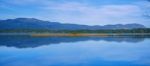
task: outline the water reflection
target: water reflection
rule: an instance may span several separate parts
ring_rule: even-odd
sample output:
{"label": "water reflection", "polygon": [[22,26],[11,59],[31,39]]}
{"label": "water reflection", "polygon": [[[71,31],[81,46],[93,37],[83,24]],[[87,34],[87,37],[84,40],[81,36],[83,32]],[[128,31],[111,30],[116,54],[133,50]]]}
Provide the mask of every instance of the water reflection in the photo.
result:
{"label": "water reflection", "polygon": [[131,36],[121,37],[42,37],[16,36],[1,36],[0,45],[0,65],[3,66],[150,66],[150,44],[149,46],[150,40],[148,37]]}
{"label": "water reflection", "polygon": [[74,42],[85,41],[92,40],[97,41],[101,41],[116,42],[125,42],[136,43],[144,41],[144,39],[149,38],[149,36],[126,36],[110,37],[37,37],[21,36],[0,36],[0,46],[14,47],[19,48],[31,48],[38,47],[44,45],[56,44],[63,43]]}

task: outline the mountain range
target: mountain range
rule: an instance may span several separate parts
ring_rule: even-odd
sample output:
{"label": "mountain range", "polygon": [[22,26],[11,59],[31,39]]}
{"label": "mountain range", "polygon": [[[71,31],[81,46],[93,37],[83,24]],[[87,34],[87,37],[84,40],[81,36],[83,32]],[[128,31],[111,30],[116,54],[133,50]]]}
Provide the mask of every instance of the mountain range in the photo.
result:
{"label": "mountain range", "polygon": [[92,30],[107,29],[127,29],[142,28],[147,28],[143,25],[134,23],[132,24],[128,24],[122,25],[124,24],[109,25],[100,26],[100,25],[91,26],[87,25],[71,24],[62,23],[56,22],[46,21],[33,18],[15,18],[17,19],[12,19],[0,20],[0,29],[45,29],[60,30],[80,30],[85,29]]}

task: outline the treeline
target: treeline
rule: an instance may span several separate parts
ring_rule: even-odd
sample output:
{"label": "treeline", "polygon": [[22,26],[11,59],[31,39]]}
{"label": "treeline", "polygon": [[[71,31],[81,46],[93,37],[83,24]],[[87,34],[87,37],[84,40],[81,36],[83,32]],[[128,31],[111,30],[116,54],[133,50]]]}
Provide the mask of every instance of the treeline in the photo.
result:
{"label": "treeline", "polygon": [[137,29],[111,29],[103,30],[105,29],[99,30],[59,30],[45,29],[7,29],[3,30],[5,29],[0,29],[0,33],[150,33],[150,28],[141,28]]}

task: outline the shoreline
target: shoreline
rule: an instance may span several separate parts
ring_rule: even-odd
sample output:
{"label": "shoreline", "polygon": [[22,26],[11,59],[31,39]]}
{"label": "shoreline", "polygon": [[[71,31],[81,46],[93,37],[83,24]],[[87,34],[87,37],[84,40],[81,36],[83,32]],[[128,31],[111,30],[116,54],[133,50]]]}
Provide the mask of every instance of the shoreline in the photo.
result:
{"label": "shoreline", "polygon": [[11,35],[9,36],[13,35],[17,35],[20,36],[25,35],[33,37],[56,37],[54,36],[58,37],[56,36],[61,37],[69,36],[67,37],[81,36],[103,36],[101,37],[110,36],[150,36],[150,33],[0,33],[0,35]]}
{"label": "shoreline", "polygon": [[44,36],[42,37],[51,36],[71,36],[69,37],[74,36],[99,36],[103,37],[108,36],[143,36],[150,35],[150,33],[123,33],[125,34],[117,33],[110,34],[104,33],[86,33],[72,34],[71,33],[65,34],[58,33],[56,34],[31,34],[31,36],[36,37],[40,37]]}

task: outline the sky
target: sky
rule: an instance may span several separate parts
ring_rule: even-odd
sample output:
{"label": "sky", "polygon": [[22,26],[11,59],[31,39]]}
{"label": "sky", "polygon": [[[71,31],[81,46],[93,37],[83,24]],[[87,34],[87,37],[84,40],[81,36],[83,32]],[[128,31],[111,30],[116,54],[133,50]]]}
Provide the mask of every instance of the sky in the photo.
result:
{"label": "sky", "polygon": [[117,24],[122,24],[137,23],[142,24],[148,27],[150,27],[150,0],[0,0],[0,19],[5,19],[24,18],[35,18],[39,19],[44,20],[55,22],[68,23],[78,24],[93,25],[98,25]]}

